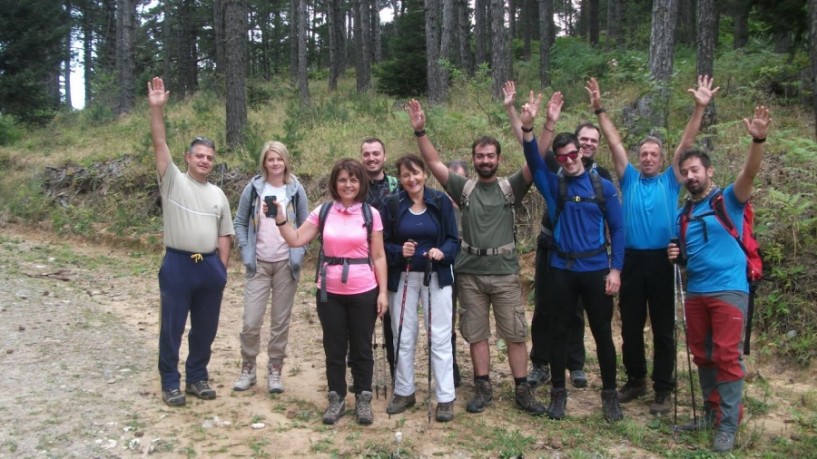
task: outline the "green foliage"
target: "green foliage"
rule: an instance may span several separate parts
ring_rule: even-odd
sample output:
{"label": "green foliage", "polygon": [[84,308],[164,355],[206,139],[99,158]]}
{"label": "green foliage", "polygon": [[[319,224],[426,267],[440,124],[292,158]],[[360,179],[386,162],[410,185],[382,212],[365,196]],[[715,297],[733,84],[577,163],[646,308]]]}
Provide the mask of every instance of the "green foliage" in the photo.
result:
{"label": "green foliage", "polygon": [[18,141],[22,137],[24,133],[13,116],[0,114],[0,146],[10,145]]}
{"label": "green foliage", "polygon": [[412,0],[408,5],[408,11],[396,20],[390,34],[383,38],[389,49],[389,59],[374,67],[373,72],[378,77],[377,89],[385,94],[404,97],[415,97],[424,93],[427,87],[424,27],[424,17],[421,4]]}

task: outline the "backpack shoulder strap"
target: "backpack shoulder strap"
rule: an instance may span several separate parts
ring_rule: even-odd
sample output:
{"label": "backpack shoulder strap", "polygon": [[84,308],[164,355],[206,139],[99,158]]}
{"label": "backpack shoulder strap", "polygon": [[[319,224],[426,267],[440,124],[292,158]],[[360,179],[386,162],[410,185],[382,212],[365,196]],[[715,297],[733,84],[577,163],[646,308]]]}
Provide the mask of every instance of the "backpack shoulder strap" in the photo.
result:
{"label": "backpack shoulder strap", "polygon": [[498,181],[501,190],[505,198],[506,205],[514,206],[516,204],[514,195],[513,190],[509,181],[506,177],[501,177]]}
{"label": "backpack shoulder strap", "polygon": [[601,211],[604,218],[606,219],[606,200],[603,187],[602,179],[595,167],[595,162],[594,167],[591,169],[590,174],[591,183],[593,187],[596,201]]}
{"label": "backpack shoulder strap", "polygon": [[718,190],[710,199],[709,203],[712,210],[717,219],[726,230],[734,237],[739,240],[740,238],[736,228],[725,207],[724,199],[722,190]]}
{"label": "backpack shoulder strap", "polygon": [[469,204],[470,195],[471,195],[477,183],[475,179],[468,179],[464,185],[460,201],[460,208],[465,209]]}

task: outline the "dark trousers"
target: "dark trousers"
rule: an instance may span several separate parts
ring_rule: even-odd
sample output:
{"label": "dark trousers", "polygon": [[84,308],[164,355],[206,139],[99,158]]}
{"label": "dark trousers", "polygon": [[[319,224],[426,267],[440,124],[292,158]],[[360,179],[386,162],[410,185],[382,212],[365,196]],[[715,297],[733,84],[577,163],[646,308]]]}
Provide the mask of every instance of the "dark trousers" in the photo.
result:
{"label": "dark trousers", "polygon": [[386,355],[392,380],[394,380],[395,362],[395,358],[394,337],[391,325],[391,319],[388,307],[382,319],[383,335],[385,342]]}
{"label": "dark trousers", "polygon": [[627,250],[621,277],[621,286],[619,302],[622,326],[622,359],[629,380],[645,378],[647,374],[647,364],[645,354],[644,329],[648,313],[650,319],[654,343],[652,379],[655,391],[671,391],[675,385],[673,374],[675,364],[676,350],[674,338],[674,273],[672,264],[667,261],[665,248],[658,250]]}
{"label": "dark trousers", "polygon": [[[548,308],[548,295],[546,291],[547,274],[549,269],[549,250],[540,238],[537,248],[535,260],[534,295],[534,309],[531,327],[531,337],[532,345],[530,353],[531,362],[538,365],[548,365],[550,361],[551,344],[550,315]],[[583,370],[585,361],[584,335],[585,331],[584,320],[584,314],[582,308],[578,307],[573,315],[569,318],[566,354],[566,365],[570,371]]]}
{"label": "dark trousers", "polygon": [[326,372],[329,391],[334,391],[342,398],[347,394],[346,375],[346,363],[347,351],[354,382],[354,393],[358,394],[364,391],[371,391],[373,372],[373,359],[372,338],[377,315],[377,302],[378,289],[376,288],[368,292],[351,295],[341,295],[328,292],[326,302],[320,301],[321,291],[316,292],[317,311],[323,332],[323,345],[325,354]]}
{"label": "dark trousers", "polygon": [[163,391],[180,387],[180,374],[178,368],[180,346],[189,312],[191,325],[188,337],[189,350],[185,365],[187,383],[209,380],[207,368],[211,355],[211,347],[217,332],[223,291],[227,280],[226,268],[215,253],[196,257],[194,254],[167,249],[158,277],[161,296],[161,313],[158,368],[160,373]]}
{"label": "dark trousers", "polygon": [[597,354],[604,390],[616,389],[616,352],[612,337],[611,323],[613,312],[613,297],[605,293],[605,282],[609,269],[587,272],[576,272],[560,269],[550,268],[547,281],[550,305],[552,341],[551,362],[552,383],[554,388],[565,388],[566,351],[568,336],[568,326],[570,319],[580,307],[580,299],[588,318],[588,322],[596,344]]}

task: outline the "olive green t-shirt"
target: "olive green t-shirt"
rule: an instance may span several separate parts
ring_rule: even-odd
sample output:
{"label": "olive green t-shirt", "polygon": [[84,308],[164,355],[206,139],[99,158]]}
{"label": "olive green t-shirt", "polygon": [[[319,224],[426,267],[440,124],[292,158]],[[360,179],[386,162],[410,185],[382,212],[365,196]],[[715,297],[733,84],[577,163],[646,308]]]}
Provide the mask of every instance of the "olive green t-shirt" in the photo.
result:
{"label": "olive green t-shirt", "polygon": [[[469,198],[469,205],[462,209],[462,239],[471,246],[482,249],[497,248],[514,241],[514,217],[513,210],[506,204],[505,197],[497,180],[490,183],[477,182]],[[470,274],[504,275],[519,273],[519,266],[517,252],[495,255],[478,256],[461,250],[457,257],[454,268],[456,272]],[[516,203],[520,203],[530,187],[520,170],[508,178]],[[459,202],[467,179],[456,174],[449,174],[445,190]]]}
{"label": "olive green t-shirt", "polygon": [[194,253],[210,253],[217,250],[219,236],[234,235],[233,223],[228,200],[220,188],[210,183],[200,183],[181,171],[171,162],[167,167],[164,177],[159,178],[160,193],[162,200],[164,227],[164,246],[174,249]]}

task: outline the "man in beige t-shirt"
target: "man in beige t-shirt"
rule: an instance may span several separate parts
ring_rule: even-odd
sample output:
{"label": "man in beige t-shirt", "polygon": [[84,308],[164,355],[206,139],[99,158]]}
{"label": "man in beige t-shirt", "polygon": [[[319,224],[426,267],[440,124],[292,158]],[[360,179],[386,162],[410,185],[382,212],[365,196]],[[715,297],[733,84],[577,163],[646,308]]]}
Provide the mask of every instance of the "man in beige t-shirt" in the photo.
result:
{"label": "man in beige t-shirt", "polygon": [[170,406],[184,406],[186,397],[180,390],[180,374],[178,370],[179,350],[188,314],[191,324],[188,340],[189,350],[186,362],[186,392],[207,400],[216,398],[216,392],[209,385],[207,367],[211,353],[211,346],[217,332],[222,296],[227,279],[227,265],[234,229],[228,200],[221,189],[207,181],[215,160],[215,145],[210,139],[195,137],[185,155],[188,170],[183,174],[173,162],[166,139],[163,110],[169,96],[161,79],[155,76],[148,84],[148,95],[152,139],[154,148],[163,209],[165,254],[159,274],[161,298],[161,315],[158,365],[162,383],[162,395],[164,402]]}

